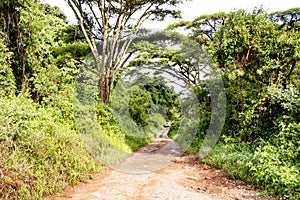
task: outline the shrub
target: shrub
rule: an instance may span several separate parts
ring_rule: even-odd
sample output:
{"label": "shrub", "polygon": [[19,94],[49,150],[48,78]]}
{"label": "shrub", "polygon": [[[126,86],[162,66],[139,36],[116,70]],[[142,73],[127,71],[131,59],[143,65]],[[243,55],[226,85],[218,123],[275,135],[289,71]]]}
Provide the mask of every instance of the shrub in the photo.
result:
{"label": "shrub", "polygon": [[254,181],[256,185],[262,187],[265,191],[266,194],[278,195],[279,196],[287,197],[290,199],[300,199],[300,174],[299,170],[300,166],[300,124],[292,123],[286,125],[282,124],[282,130],[278,136],[272,140],[273,144],[269,141],[262,149],[258,148],[254,155],[254,163],[251,163],[251,172],[253,175]]}
{"label": "shrub", "polygon": [[56,192],[64,188],[68,184],[75,184],[77,181],[89,178],[89,174],[101,170],[100,166],[89,154],[82,145],[77,134],[68,124],[60,122],[54,114],[54,109],[41,108],[26,97],[20,96],[9,99],[0,99],[0,170],[1,181],[0,186],[1,190],[0,199],[39,199],[43,196]]}
{"label": "shrub", "polygon": [[224,142],[219,142],[212,151],[210,155],[202,160],[203,162],[222,168],[226,172],[233,178],[241,179],[247,181],[251,181],[252,177],[250,173],[250,168],[247,163],[251,163],[253,159],[253,155],[249,144],[239,142],[235,139],[227,137],[223,137]]}

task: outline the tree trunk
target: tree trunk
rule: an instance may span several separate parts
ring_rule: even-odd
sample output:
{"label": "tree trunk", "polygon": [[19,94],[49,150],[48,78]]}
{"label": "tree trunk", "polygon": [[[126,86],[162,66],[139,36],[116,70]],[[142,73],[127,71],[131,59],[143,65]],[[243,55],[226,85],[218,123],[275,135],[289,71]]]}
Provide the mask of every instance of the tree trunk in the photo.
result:
{"label": "tree trunk", "polygon": [[105,98],[104,92],[105,88],[105,85],[103,75],[99,80],[99,91],[100,89],[99,94],[99,100],[102,102],[104,102]]}
{"label": "tree trunk", "polygon": [[105,104],[109,104],[110,99],[110,95],[113,84],[113,78],[111,77],[108,77],[104,78],[100,78],[99,84],[100,82],[100,88],[99,97],[101,102]]}

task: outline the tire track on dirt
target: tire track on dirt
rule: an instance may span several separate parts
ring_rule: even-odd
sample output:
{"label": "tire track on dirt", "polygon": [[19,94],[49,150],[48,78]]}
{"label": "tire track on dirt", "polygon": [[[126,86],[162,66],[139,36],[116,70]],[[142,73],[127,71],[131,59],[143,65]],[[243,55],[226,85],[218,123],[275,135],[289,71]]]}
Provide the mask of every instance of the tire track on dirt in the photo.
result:
{"label": "tire track on dirt", "polygon": [[251,199],[264,200],[273,200],[276,198],[269,198],[257,197],[257,190],[241,182],[237,182],[228,178],[224,172],[199,162],[197,156],[185,156],[181,157],[182,153],[178,144],[174,141],[170,139],[155,139],[153,142],[133,154],[120,164],[116,165],[114,169],[110,169],[106,168],[104,172],[96,176],[96,178],[87,184],[82,184],[66,190],[62,195],[53,196],[43,199],[46,200],[143,200],[221,200],[247,200]]}

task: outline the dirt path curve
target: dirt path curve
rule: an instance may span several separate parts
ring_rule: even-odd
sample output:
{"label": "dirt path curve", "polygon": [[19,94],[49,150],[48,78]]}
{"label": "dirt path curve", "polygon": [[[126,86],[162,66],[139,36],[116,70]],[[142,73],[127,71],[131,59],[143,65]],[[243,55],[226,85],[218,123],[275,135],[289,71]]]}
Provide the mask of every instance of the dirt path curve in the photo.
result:
{"label": "dirt path curve", "polygon": [[242,182],[238,183],[230,179],[220,170],[208,166],[199,162],[195,156],[186,156],[180,157],[182,153],[178,144],[172,140],[168,139],[156,139],[155,141],[139,150],[121,164],[114,166],[114,169],[105,169],[103,173],[96,175],[90,183],[84,184],[82,183],[74,187],[67,188],[63,194],[59,196],[53,196],[45,198],[44,200],[64,200],[68,199],[73,200],[203,200],[226,200],[233,199],[240,200],[247,199],[272,200],[276,198],[268,198],[256,197],[257,190],[243,184]]}

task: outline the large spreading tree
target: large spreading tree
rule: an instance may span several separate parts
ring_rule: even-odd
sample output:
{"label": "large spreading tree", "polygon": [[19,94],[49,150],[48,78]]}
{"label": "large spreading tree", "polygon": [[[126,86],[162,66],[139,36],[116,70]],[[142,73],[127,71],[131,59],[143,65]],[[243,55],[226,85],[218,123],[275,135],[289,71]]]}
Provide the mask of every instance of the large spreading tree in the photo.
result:
{"label": "large spreading tree", "polygon": [[111,90],[116,76],[119,72],[125,68],[127,62],[134,52],[135,51],[128,51],[131,43],[143,24],[147,20],[160,21],[164,20],[167,16],[175,17],[176,18],[180,17],[180,12],[176,7],[184,0],[66,0],[66,1],[72,9],[82,30],[91,50],[96,65],[99,78],[100,93],[99,96],[101,102],[109,103]]}

